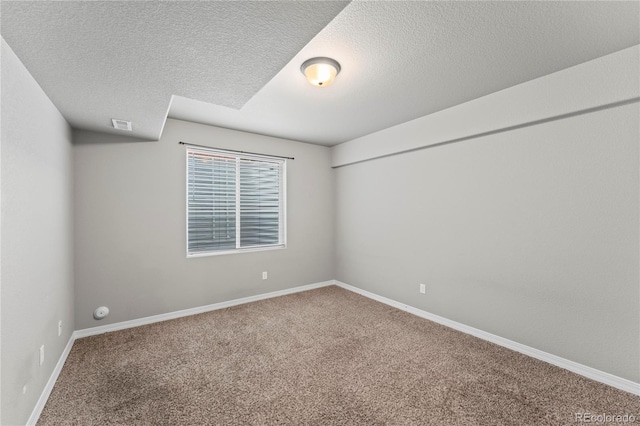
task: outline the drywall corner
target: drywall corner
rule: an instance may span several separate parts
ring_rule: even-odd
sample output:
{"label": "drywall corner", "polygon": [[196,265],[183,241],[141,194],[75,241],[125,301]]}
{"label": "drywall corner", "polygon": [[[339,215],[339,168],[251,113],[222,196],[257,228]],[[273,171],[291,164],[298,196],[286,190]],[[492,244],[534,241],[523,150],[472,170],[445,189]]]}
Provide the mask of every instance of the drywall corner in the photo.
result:
{"label": "drywall corner", "polygon": [[[6,42],[2,38],[1,89],[2,141],[1,174],[1,223],[2,233],[0,262],[2,286],[1,290],[2,408],[0,424],[25,424],[45,387],[75,327],[74,323],[72,161],[71,128]],[[44,344],[45,361],[40,366],[39,349]],[[58,337],[58,323],[62,320],[62,334]]]}

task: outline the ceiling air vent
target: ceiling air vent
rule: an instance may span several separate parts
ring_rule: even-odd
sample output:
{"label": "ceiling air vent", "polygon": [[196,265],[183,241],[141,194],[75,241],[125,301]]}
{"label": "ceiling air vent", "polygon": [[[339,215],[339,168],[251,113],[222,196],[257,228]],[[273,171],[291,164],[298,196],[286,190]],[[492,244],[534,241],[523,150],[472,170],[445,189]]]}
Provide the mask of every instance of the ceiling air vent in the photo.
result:
{"label": "ceiling air vent", "polygon": [[129,121],[124,120],[112,119],[113,127],[120,130],[131,131],[132,131],[132,123]]}

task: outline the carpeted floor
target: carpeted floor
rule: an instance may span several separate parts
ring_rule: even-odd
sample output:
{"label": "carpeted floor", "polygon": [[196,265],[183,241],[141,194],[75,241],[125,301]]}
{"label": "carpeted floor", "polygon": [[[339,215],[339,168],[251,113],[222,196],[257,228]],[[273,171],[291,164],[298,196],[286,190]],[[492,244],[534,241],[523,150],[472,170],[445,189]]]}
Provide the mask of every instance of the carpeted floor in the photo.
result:
{"label": "carpeted floor", "polygon": [[309,425],[543,425],[575,424],[575,413],[634,415],[640,419],[640,397],[603,385],[567,371],[404,312],[333,286],[188,317],[86,338],[76,341],[40,418],[38,425],[262,425],[266,424]]}

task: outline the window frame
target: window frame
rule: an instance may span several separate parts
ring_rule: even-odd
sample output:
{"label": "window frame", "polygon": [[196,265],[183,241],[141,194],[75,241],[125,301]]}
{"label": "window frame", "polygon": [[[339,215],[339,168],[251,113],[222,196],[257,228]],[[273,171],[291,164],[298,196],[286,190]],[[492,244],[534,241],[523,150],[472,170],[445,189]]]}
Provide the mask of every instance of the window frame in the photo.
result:
{"label": "window frame", "polygon": [[[214,256],[242,253],[286,249],[287,246],[287,160],[284,158],[266,155],[250,154],[245,154],[233,151],[228,151],[221,149],[216,149],[196,148],[187,146],[185,152],[185,238],[186,258],[192,258]],[[226,157],[235,159],[236,171],[236,216],[237,220],[236,227],[236,249],[213,250],[200,252],[189,252],[189,153],[195,153],[216,154]],[[266,245],[244,247],[239,247],[240,241],[239,236],[241,231],[240,208],[240,186],[239,171],[241,159],[257,160],[280,164],[279,197],[280,201],[279,218],[279,243]]]}

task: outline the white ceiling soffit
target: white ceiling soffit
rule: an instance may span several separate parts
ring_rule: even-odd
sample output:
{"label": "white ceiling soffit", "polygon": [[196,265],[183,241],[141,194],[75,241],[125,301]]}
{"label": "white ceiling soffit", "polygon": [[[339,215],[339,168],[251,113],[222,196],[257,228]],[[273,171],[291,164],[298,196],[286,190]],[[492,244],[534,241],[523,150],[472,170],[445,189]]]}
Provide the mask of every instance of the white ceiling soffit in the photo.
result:
{"label": "white ceiling soffit", "polygon": [[2,36],[73,127],[106,132],[121,133],[111,125],[111,118],[133,121],[133,130],[129,136],[151,139],[159,139],[172,94],[234,109],[240,108],[275,75],[335,16],[343,9],[347,2],[175,1],[166,2],[124,1],[4,1],[0,2]]}
{"label": "white ceiling soffit", "polygon": [[[333,145],[419,117],[594,59],[640,43],[639,2],[578,1],[574,2],[352,2],[300,52],[239,111],[175,96],[169,112],[169,117],[326,145]],[[302,61],[315,56],[328,56],[339,61],[343,69],[331,86],[318,88],[307,83],[299,69]]]}

